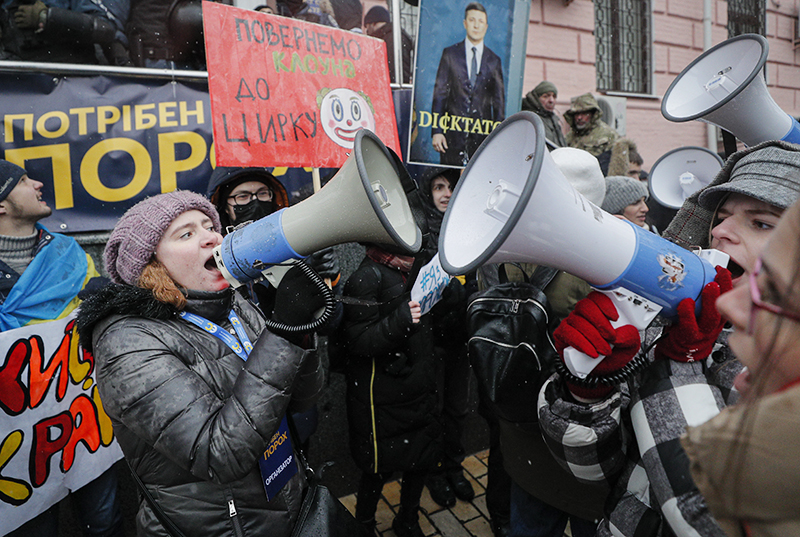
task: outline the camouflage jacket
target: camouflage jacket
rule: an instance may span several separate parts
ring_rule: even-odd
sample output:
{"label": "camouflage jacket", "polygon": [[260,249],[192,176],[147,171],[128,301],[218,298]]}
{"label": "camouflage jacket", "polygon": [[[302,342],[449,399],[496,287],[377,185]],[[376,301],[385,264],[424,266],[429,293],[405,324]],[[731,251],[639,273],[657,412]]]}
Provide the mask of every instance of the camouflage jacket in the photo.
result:
{"label": "camouflage jacket", "polygon": [[[603,114],[595,98],[590,92],[576,98],[569,110],[564,113],[564,118],[571,128],[565,137],[568,146],[586,150],[595,157],[612,148],[613,143],[619,138],[619,134],[611,127],[601,120]],[[575,113],[592,111],[593,115],[591,121],[584,129],[576,130],[574,119]]]}

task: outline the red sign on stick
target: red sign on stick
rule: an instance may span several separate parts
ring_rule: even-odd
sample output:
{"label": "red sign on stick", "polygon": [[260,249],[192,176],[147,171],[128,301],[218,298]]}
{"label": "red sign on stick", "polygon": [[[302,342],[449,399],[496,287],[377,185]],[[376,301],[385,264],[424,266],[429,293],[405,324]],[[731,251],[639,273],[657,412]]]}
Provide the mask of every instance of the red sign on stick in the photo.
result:
{"label": "red sign on stick", "polygon": [[217,163],[224,166],[340,167],[352,148],[356,131],[362,128],[370,129],[389,147],[400,155],[400,151],[384,41],[351,32],[289,18],[265,14],[212,2],[203,2],[203,15],[212,117]]}

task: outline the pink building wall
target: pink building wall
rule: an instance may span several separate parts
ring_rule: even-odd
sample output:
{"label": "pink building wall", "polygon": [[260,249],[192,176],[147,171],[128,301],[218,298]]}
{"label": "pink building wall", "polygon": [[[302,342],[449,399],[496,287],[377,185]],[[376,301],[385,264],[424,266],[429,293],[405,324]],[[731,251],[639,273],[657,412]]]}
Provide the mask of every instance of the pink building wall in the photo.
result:
{"label": "pink building wall", "polygon": [[[653,15],[654,95],[650,97],[627,97],[626,135],[637,143],[647,169],[662,155],[671,149],[688,145],[707,146],[706,124],[699,121],[675,123],[666,120],[660,113],[661,99],[674,78],[703,51],[703,2],[699,0],[653,0]],[[574,0],[566,6],[564,0],[531,0],[524,87],[524,93],[546,78],[559,88],[557,110],[562,113],[569,108],[570,98],[588,92],[596,94],[593,4],[591,0]],[[767,0],[767,36],[770,48],[767,70],[767,82],[771,96],[784,111],[794,116],[800,115],[800,58],[792,42],[798,9],[796,0],[777,2]],[[727,1],[715,0],[712,4],[712,46],[727,39]]]}
{"label": "pink building wall", "polygon": [[[666,120],[660,113],[661,98],[680,71],[703,52],[703,0],[652,0],[654,87],[652,96],[642,97],[627,96],[626,121],[626,135],[637,143],[647,170],[661,156],[669,150],[688,145],[707,146],[706,124],[699,121],[676,123]],[[562,113],[569,108],[571,98],[590,91],[597,96],[595,72],[594,7],[592,0],[572,0],[565,6],[565,0],[531,0],[523,89],[523,95],[546,78],[558,87],[557,111]],[[784,111],[795,117],[800,116],[800,55],[793,45],[799,0],[767,0],[767,36],[770,48],[767,66],[767,82],[771,96]],[[712,46],[727,39],[727,1],[712,0]],[[374,5],[388,6],[386,0],[363,0],[364,14]]]}

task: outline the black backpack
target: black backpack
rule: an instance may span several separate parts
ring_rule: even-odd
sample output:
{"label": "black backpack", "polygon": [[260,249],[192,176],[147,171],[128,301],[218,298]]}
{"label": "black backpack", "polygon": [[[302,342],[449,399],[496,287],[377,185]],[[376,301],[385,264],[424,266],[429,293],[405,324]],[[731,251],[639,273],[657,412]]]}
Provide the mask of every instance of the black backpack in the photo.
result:
{"label": "black backpack", "polygon": [[537,400],[540,387],[553,371],[558,358],[550,335],[551,309],[542,290],[559,273],[556,269],[540,266],[529,279],[523,282],[508,282],[503,264],[499,266],[500,283],[476,294],[467,309],[468,351],[469,359],[478,381],[478,388],[484,401],[488,401],[496,415],[505,420],[518,423],[537,422]]}

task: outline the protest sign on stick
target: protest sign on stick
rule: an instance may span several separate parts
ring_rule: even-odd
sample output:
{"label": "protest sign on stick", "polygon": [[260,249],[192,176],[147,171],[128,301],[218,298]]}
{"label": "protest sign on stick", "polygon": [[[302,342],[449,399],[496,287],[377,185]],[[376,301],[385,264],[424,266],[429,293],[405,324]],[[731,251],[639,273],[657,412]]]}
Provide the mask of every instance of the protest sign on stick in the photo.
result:
{"label": "protest sign on stick", "polygon": [[389,147],[400,155],[399,141],[387,65],[385,43],[381,40],[355,33],[293,19],[233,7],[211,2],[203,2],[203,11],[212,116],[217,164],[225,166],[242,166],[339,167],[352,149],[357,130],[364,128],[371,130]]}

